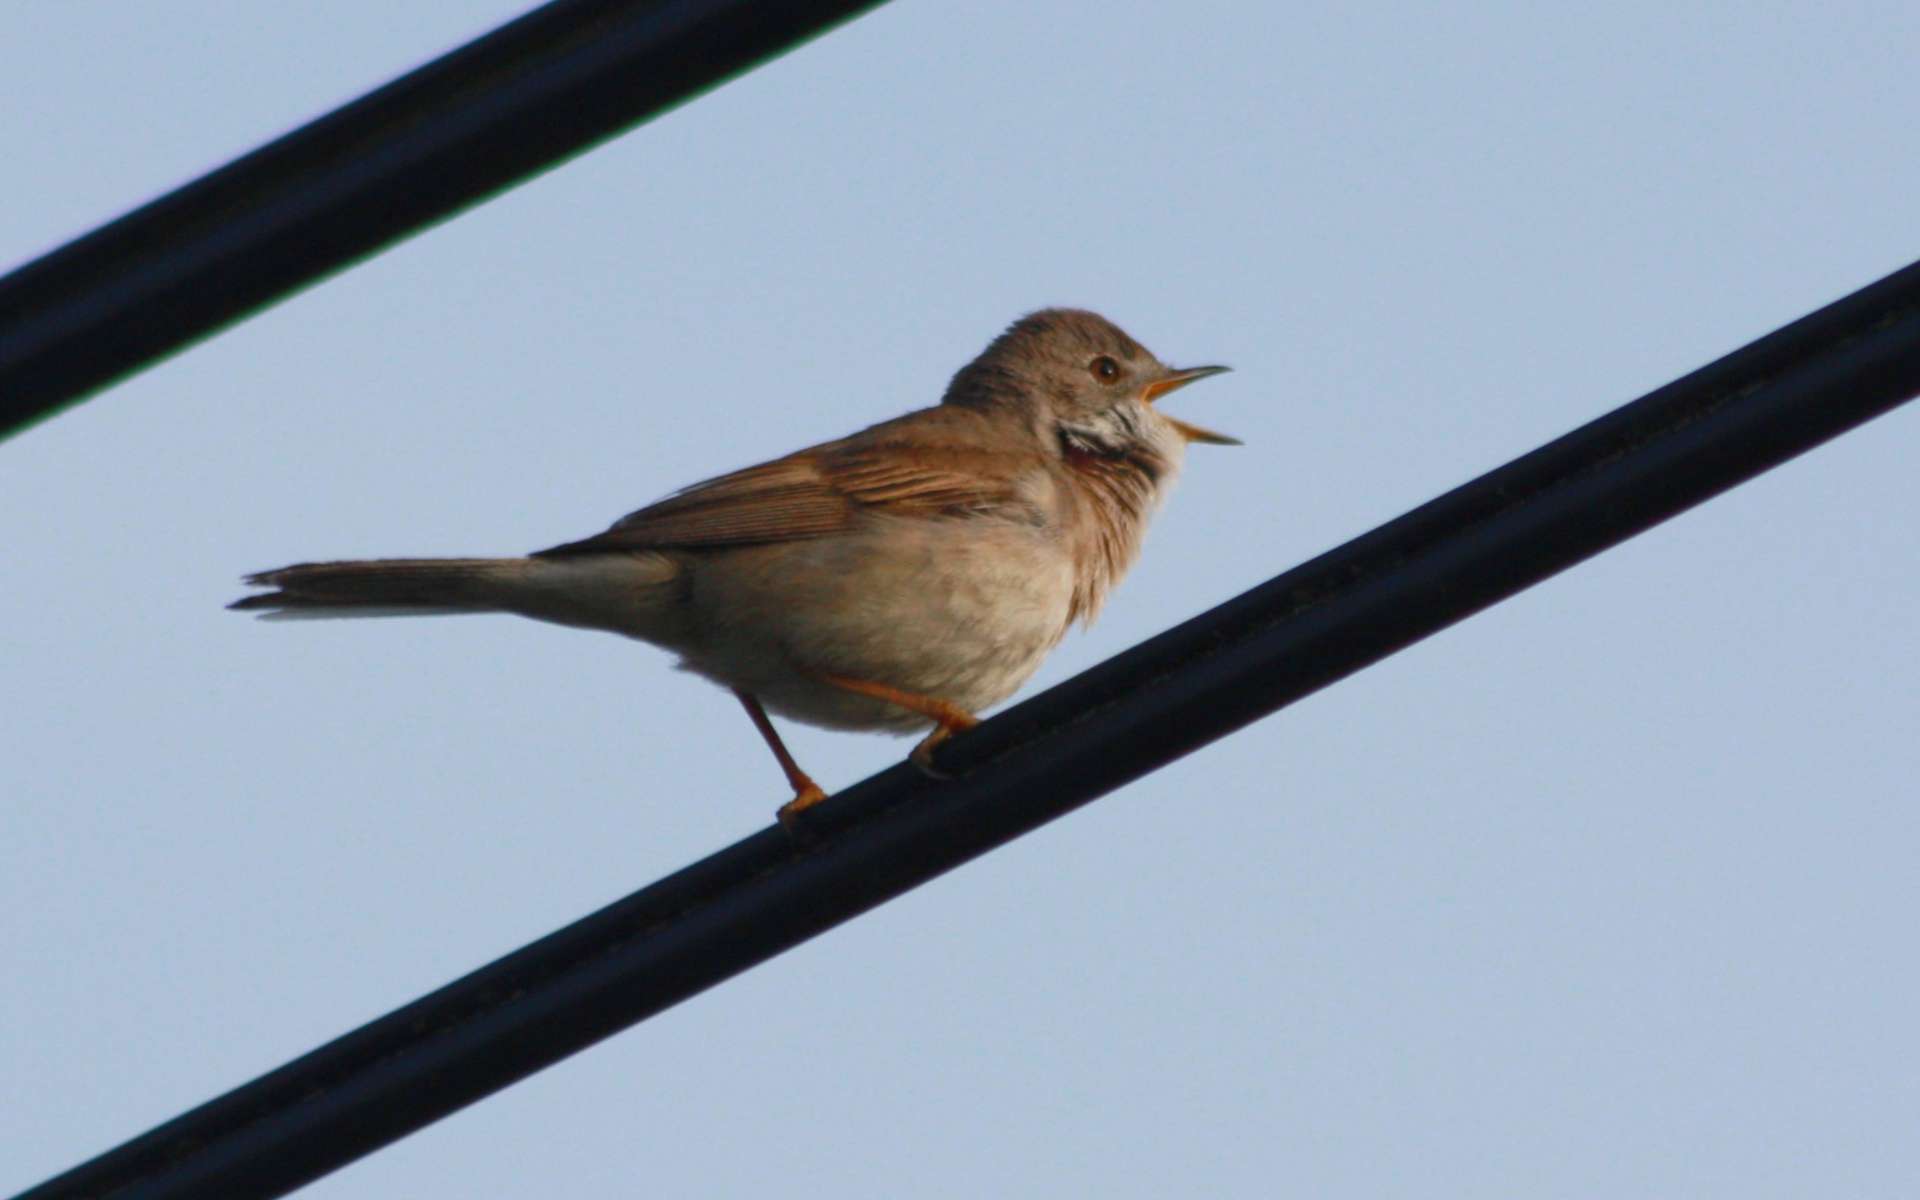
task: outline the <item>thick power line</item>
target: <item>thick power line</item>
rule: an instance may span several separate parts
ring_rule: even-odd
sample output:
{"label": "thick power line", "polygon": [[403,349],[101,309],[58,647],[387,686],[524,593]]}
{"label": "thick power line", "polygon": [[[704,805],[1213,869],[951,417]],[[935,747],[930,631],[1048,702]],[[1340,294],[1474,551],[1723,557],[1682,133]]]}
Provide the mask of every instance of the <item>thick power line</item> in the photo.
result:
{"label": "thick power line", "polygon": [[556,0],[19,269],[0,280],[0,439],[258,309],[859,14],[881,0]]}

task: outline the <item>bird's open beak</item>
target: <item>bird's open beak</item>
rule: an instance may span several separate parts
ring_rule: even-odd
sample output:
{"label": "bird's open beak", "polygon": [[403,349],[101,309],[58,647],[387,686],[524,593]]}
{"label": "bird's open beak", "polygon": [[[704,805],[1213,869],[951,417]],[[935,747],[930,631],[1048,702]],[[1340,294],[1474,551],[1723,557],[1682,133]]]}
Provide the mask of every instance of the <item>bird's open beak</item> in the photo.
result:
{"label": "bird's open beak", "polygon": [[[1192,368],[1171,370],[1163,377],[1147,385],[1142,394],[1143,401],[1150,403],[1162,396],[1197,380],[1229,371],[1227,366],[1212,365]],[[1239,439],[1187,423],[1169,416],[1167,420],[1187,441],[1221,445],[1241,445]]]}

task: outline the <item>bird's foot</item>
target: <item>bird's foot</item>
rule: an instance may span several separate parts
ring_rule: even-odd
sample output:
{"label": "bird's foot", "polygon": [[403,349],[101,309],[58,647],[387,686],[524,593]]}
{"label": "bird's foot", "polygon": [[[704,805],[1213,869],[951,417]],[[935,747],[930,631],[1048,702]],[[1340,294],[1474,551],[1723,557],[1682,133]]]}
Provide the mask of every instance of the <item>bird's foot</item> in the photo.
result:
{"label": "bird's foot", "polygon": [[776,813],[777,819],[782,826],[790,831],[796,829],[802,813],[825,800],[828,796],[819,786],[808,779],[798,786],[795,797],[779,808]]}
{"label": "bird's foot", "polygon": [[945,714],[932,732],[915,747],[908,756],[910,762],[928,776],[942,780],[954,778],[952,773],[941,770],[934,764],[933,757],[936,750],[955,733],[971,729],[980,723],[978,719],[960,709],[948,707],[952,710]]}
{"label": "bird's foot", "polygon": [[934,766],[932,756],[937,747],[955,733],[970,729],[981,723],[977,717],[956,705],[940,698],[902,690],[885,684],[828,674],[821,676],[823,681],[846,690],[890,703],[934,721],[935,729],[909,754],[909,761],[930,776],[943,779],[952,777]]}

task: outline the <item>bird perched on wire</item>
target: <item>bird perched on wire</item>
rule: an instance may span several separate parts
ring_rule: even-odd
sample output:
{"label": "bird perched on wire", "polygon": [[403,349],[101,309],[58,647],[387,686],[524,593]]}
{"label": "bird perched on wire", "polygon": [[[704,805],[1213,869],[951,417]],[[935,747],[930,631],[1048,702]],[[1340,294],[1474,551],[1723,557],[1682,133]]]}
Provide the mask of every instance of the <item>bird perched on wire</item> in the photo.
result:
{"label": "bird perched on wire", "polygon": [[825,796],[784,747],[766,712],[833,729],[911,731],[933,726],[910,757],[930,770],[933,748],[1023,685],[1075,620],[1089,621],[1138,553],[1146,524],[1182,464],[1186,443],[1236,444],[1234,439],[1170,417],[1153,406],[1162,395],[1227,367],[1170,368],[1101,315],[1050,308],[1021,318],[955,375],[939,405],[698,484],[624,517],[603,533],[522,557],[364,560],[299,564],[250,575],[246,583],[277,590],[243,597],[229,607],[280,617],[504,612],[637,638],[679,654],[682,667],[732,690],[781,764],[795,795],[777,814],[787,824]]}

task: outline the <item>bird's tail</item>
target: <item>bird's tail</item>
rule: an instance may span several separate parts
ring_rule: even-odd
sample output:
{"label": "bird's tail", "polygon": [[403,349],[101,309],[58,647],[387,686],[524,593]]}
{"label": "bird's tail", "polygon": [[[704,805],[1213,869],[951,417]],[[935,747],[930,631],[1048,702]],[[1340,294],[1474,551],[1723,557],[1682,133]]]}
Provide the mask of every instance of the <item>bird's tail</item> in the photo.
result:
{"label": "bird's tail", "polygon": [[275,590],[244,597],[229,605],[231,609],[260,611],[267,618],[350,617],[507,612],[567,625],[609,630],[652,640],[672,639],[683,581],[680,566],[666,555],[649,552],[619,552],[558,558],[384,559],[299,564],[247,576],[247,584]]}
{"label": "bird's tail", "polygon": [[228,606],[237,610],[265,610],[273,616],[342,616],[411,615],[512,610],[514,595],[524,587],[531,563],[525,559],[385,559],[298,564],[247,576],[246,584],[278,590],[243,597]]}

